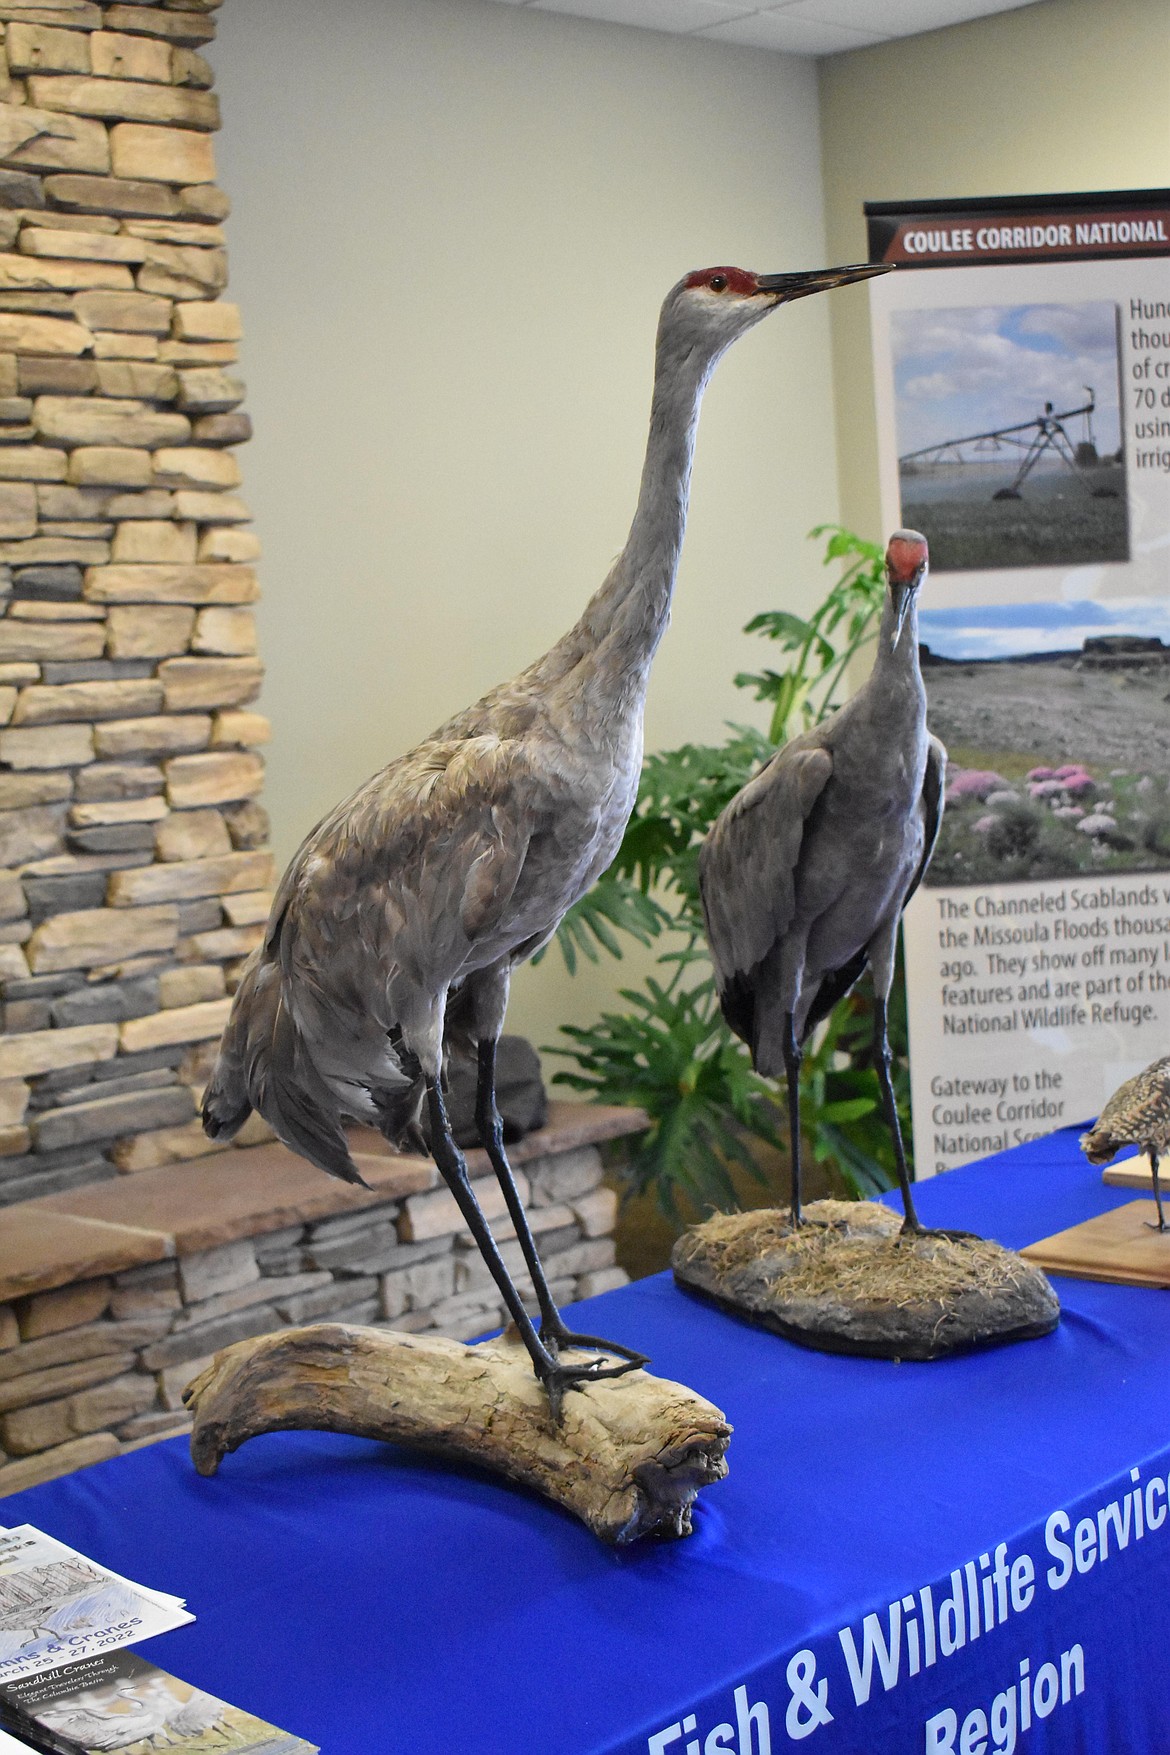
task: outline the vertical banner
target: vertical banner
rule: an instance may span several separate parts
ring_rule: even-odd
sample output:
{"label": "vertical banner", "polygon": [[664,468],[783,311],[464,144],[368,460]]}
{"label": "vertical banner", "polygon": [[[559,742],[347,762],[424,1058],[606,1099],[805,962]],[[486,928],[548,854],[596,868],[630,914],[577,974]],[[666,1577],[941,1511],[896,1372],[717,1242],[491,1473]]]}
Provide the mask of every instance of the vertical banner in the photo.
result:
{"label": "vertical banner", "polygon": [[920,528],[930,541],[931,571],[920,608],[920,638],[930,724],[951,755],[946,813],[931,870],[904,917],[917,1174],[930,1175],[1094,1114],[1121,1080],[1170,1049],[1170,190],[866,206],[871,258],[901,267],[870,284],[884,526]]}

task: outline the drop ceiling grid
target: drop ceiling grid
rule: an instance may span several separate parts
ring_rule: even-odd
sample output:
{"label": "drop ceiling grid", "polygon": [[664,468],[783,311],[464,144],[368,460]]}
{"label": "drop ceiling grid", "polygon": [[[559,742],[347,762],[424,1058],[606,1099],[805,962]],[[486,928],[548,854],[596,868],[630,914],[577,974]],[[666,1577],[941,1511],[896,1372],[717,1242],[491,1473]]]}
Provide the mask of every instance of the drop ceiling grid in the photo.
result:
{"label": "drop ceiling grid", "polygon": [[506,3],[630,26],[801,55],[818,56],[871,45],[1034,4],[1036,0],[772,0],[767,4],[751,4],[749,0],[502,0]]}

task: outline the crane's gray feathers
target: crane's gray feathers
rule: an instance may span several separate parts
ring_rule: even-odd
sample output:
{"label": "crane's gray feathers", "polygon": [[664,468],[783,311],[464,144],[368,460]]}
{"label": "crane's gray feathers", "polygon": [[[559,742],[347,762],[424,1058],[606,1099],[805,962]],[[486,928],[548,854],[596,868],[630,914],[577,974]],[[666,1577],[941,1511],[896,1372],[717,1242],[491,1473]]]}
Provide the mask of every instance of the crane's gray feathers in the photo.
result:
{"label": "crane's gray feathers", "polygon": [[[805,746],[798,737],[773,756],[723,811],[701,849],[699,863],[700,890],[720,1000],[730,1027],[750,1044],[754,1038],[754,972],[789,928],[796,906],[796,876],[806,824],[831,776],[834,762],[827,749]],[[744,907],[744,898],[751,896],[752,907]]]}
{"label": "crane's gray feathers", "polygon": [[[729,1026],[749,1044],[756,1069],[770,1075],[783,1069],[789,1016],[800,1043],[852,988],[869,964],[885,999],[892,974],[894,937],[900,913],[922,880],[936,840],[942,813],[946,758],[942,744],[927,732],[916,639],[916,592],[925,570],[925,541],[915,533],[898,532],[886,554],[890,579],[871,677],[849,701],[781,749],[725,808],[700,854],[700,888],[721,1004]],[[894,643],[903,602],[911,624],[904,644]],[[920,571],[905,580],[907,546]]]}
{"label": "crane's gray feathers", "polygon": [[350,1154],[333,1094],[319,1075],[283,995],[277,1006],[268,1059],[265,1094],[270,1116],[280,1118],[269,1122],[286,1144],[333,1177],[359,1186],[367,1186]]}
{"label": "crane's gray feathers", "polygon": [[[204,1092],[202,1111],[204,1131],[213,1139],[231,1140],[243,1125],[255,1106],[251,1092],[259,1093],[266,1075],[266,1060],[279,994],[279,986],[275,969],[256,952],[246,964],[210,1080]],[[257,1066],[258,1052],[263,1064]]]}
{"label": "crane's gray feathers", "polygon": [[802,1042],[806,1041],[818,1024],[831,1014],[837,1003],[849,993],[865,971],[868,959],[868,951],[864,948],[821,981],[803,1025],[800,1038]]}
{"label": "crane's gray feathers", "polygon": [[[924,830],[922,856],[901,905],[901,913],[921,883],[933,852],[941,824],[944,802],[947,755],[945,747],[937,737],[928,734],[927,760],[921,799],[921,812]],[[806,1040],[818,1024],[831,1014],[837,1003],[849,993],[863,974],[868,960],[867,946],[822,980],[804,1023],[801,1040]]]}
{"label": "crane's gray feathers", "polygon": [[254,1107],[283,1142],[332,1175],[360,1183],[342,1128],[350,1120],[377,1126],[394,1145],[414,1139],[426,1074],[439,1069],[443,1051],[443,1004],[435,1004],[435,992],[459,991],[514,902],[534,838],[549,835],[562,789],[557,774],[541,774],[530,750],[512,740],[481,734],[428,741],[376,775],[317,825],[286,872],[272,906],[265,939],[246,969],[204,1104],[205,1125],[212,1137],[232,1137]]}
{"label": "crane's gray feathers", "polygon": [[902,912],[921,883],[931,859],[940,830],[945,803],[946,770],[948,758],[946,748],[936,736],[928,732],[926,764],[921,800],[924,831],[923,849],[919,864],[902,904]]}

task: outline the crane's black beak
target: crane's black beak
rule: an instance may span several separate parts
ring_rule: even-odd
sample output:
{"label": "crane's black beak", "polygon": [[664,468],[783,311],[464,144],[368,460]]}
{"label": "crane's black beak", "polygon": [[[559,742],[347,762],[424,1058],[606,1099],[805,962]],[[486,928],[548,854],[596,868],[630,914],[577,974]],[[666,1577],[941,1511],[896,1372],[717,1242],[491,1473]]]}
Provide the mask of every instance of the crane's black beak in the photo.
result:
{"label": "crane's black beak", "polygon": [[823,270],[757,276],[759,290],[780,294],[780,302],[790,302],[796,299],[857,281],[867,279],[887,272],[896,265],[890,263],[875,263],[839,267]]}

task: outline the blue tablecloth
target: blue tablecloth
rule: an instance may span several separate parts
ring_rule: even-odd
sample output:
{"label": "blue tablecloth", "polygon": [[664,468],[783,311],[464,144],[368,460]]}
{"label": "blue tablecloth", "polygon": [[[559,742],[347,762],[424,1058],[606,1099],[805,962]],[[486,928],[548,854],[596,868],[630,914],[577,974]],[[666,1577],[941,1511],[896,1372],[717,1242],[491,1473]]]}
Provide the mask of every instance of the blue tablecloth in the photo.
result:
{"label": "blue tablecloth", "polygon": [[[31,1521],[132,1577],[186,1595],[198,1622],[140,1649],[168,1669],[341,1755],[767,1755],[799,1745],[819,1755],[1010,1755],[1011,1750],[1164,1755],[1170,1748],[1170,1299],[1159,1292],[1058,1279],[1065,1316],[1050,1338],[925,1366],[808,1353],[689,1299],[663,1274],[582,1307],[581,1325],[646,1347],[657,1371],[688,1383],[724,1408],[735,1428],[728,1479],[702,1494],[692,1540],[613,1553],[568,1517],[517,1491],[365,1441],[325,1435],[273,1434],[247,1444],[209,1482],[195,1477],[182,1440],[154,1446],[4,1502],[3,1522]],[[921,1186],[925,1221],[974,1229],[1016,1247],[1134,1196],[1104,1189],[1067,1131]]]}

